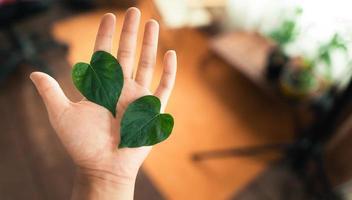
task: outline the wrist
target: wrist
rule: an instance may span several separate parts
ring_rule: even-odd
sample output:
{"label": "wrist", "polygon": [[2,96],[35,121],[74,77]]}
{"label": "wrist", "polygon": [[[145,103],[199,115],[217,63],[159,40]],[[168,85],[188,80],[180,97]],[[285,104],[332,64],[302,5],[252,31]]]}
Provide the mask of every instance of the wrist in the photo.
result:
{"label": "wrist", "polygon": [[126,177],[115,174],[107,171],[83,168],[78,168],[75,181],[75,185],[72,197],[73,200],[86,199],[133,199],[134,188],[135,184],[135,177]]}
{"label": "wrist", "polygon": [[122,174],[111,172],[111,170],[94,169],[90,168],[78,167],[76,172],[77,176],[76,179],[79,180],[86,182],[87,181],[98,184],[102,184],[107,186],[126,185],[126,186],[135,184],[136,176],[127,176],[126,174]]}

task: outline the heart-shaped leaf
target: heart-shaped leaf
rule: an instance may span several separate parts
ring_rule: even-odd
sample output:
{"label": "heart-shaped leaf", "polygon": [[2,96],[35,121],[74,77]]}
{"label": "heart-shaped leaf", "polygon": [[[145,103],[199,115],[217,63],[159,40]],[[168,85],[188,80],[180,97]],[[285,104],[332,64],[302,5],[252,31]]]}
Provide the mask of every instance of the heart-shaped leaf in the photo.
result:
{"label": "heart-shaped leaf", "polygon": [[121,121],[121,141],[119,147],[135,147],[148,146],[156,144],[161,142],[168,138],[172,131],[174,123],[173,117],[169,114],[160,114],[161,102],[157,97],[151,95],[147,95],[140,98],[131,103],[127,108]]}
{"label": "heart-shaped leaf", "polygon": [[108,53],[103,51],[97,51],[92,56],[90,64],[84,63],[78,63],[74,65],[72,73],[72,78],[74,83],[77,88],[88,100],[105,107],[115,116],[116,114],[116,105],[120,96],[124,81],[123,74],[121,66],[115,57]]}

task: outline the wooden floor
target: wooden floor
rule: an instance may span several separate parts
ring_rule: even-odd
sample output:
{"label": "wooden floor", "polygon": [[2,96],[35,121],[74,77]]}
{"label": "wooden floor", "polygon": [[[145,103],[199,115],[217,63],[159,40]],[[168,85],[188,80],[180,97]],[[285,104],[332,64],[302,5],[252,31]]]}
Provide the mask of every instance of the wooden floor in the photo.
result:
{"label": "wooden floor", "polygon": [[[288,107],[268,97],[236,71],[220,60],[213,60],[203,66],[202,61],[208,52],[208,36],[196,30],[185,29],[172,31],[162,26],[160,45],[156,69],[156,78],[153,83],[154,89],[160,77],[162,54],[167,48],[175,49],[178,53],[179,67],[175,90],[171,97],[167,111],[175,116],[175,128],[171,137],[165,142],[156,146],[144,164],[143,170],[165,199],[200,200],[228,199],[253,179],[267,167],[267,160],[258,158],[230,158],[197,162],[192,161],[191,157],[194,153],[211,150],[287,141],[292,137],[292,123]],[[1,175],[0,184],[2,185],[0,193],[5,195],[3,199],[17,194],[17,199],[64,199],[70,194],[71,186],[62,177],[72,177],[74,173],[72,163],[53,134],[48,134],[49,125],[43,105],[33,87],[27,78],[28,70],[18,71],[20,78],[12,78],[0,95],[0,106],[1,124],[2,136],[0,143],[1,149],[0,154],[1,162],[0,169],[7,169],[7,174]],[[123,11],[113,10],[101,10],[78,15],[58,21],[54,26],[53,33],[60,40],[71,46],[67,56],[68,66],[64,57],[50,63],[56,77],[69,97],[74,100],[81,99],[71,82],[69,65],[78,61],[88,61],[91,55],[95,36],[100,17],[106,12],[112,12],[118,15],[117,34],[120,30]],[[157,18],[156,12],[149,1],[141,1],[139,5],[143,13],[143,22],[152,17]],[[20,188],[13,187],[24,180],[30,183]],[[41,191],[48,185],[55,185],[55,187],[48,188],[45,193],[32,191]],[[46,145],[48,140],[55,141],[51,146]],[[60,156],[51,157],[52,152]],[[116,52],[117,41],[113,46]],[[20,87],[16,86],[20,83],[25,83]],[[17,106],[14,114],[13,106]],[[47,184],[51,180],[58,181]]]}

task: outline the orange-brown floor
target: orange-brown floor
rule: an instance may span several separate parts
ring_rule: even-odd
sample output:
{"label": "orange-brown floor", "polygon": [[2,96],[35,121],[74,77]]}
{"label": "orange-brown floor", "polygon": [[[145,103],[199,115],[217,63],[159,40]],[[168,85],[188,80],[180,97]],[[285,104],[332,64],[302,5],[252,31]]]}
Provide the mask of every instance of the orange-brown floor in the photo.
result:
{"label": "orange-brown floor", "polygon": [[[176,124],[172,136],[165,142],[156,146],[146,161],[143,167],[162,194],[168,199],[183,199],[202,200],[227,199],[252,179],[267,166],[266,160],[254,158],[230,158],[197,162],[192,161],[191,157],[194,153],[202,151],[276,142],[288,140],[292,134],[292,124],[287,107],[267,97],[248,81],[230,67],[219,60],[213,60],[205,66],[201,66],[201,61],[207,53],[207,36],[195,30],[185,29],[174,32],[170,30],[161,32],[160,46],[156,70],[155,86],[160,76],[162,54],[166,47],[175,49],[178,53],[179,61],[178,75],[175,89],[168,106],[167,111],[174,115]],[[54,33],[57,38],[69,44],[70,48],[68,59],[71,64],[78,61],[86,61],[90,59],[99,20],[106,10],[84,14],[63,20],[55,24]],[[143,13],[142,23],[155,14],[150,4],[151,1],[144,1],[139,5]],[[111,11],[117,15],[118,21],[116,41],[120,30],[123,12]],[[114,45],[116,51],[117,41]],[[67,92],[70,97],[70,91]]]}

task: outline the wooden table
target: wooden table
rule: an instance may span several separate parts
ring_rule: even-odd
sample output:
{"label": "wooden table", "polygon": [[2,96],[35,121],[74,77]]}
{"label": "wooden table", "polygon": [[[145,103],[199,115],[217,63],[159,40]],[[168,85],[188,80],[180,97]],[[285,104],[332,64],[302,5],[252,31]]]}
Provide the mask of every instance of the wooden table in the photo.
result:
{"label": "wooden table", "polygon": [[248,78],[255,83],[259,85],[263,85],[263,82],[266,82],[265,77],[265,70],[268,56],[270,49],[275,45],[269,41],[261,36],[255,33],[241,32],[233,32],[220,35],[210,40],[210,48],[212,52],[223,59],[230,64],[234,68],[242,73]]}

